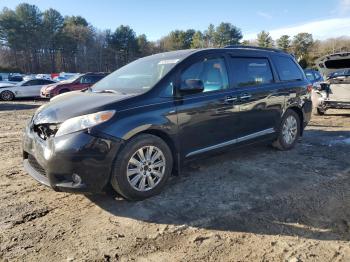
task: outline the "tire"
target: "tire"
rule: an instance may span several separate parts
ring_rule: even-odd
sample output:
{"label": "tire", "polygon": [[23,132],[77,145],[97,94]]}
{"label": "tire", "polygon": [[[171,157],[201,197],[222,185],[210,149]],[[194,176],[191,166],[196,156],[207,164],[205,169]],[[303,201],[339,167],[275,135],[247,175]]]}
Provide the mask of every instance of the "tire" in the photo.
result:
{"label": "tire", "polygon": [[283,117],[279,127],[278,130],[278,135],[277,139],[273,142],[273,146],[278,149],[283,151],[292,149],[294,147],[298,140],[301,132],[300,127],[300,120],[299,116],[295,111],[291,110],[287,110]]}
{"label": "tire", "polygon": [[[142,200],[160,193],[162,189],[165,185],[172,171],[173,163],[172,153],[167,144],[160,138],[156,136],[148,134],[142,134],[130,140],[118,154],[112,168],[111,180],[111,184],[114,190],[128,200]],[[145,164],[140,165],[141,159],[139,153],[141,149],[144,159],[148,158],[148,160],[159,155],[153,162],[149,162]],[[165,161],[164,167],[154,167],[153,164],[159,165],[159,163],[164,163],[161,160]],[[151,152],[151,158],[147,154],[147,152]],[[146,168],[149,172],[145,172]],[[152,180],[154,185],[152,188]],[[139,165],[134,165],[135,162]],[[128,171],[130,175],[127,175]]]}
{"label": "tire", "polygon": [[15,95],[10,91],[6,90],[0,93],[1,100],[2,99],[4,101],[10,101],[14,99],[15,97]]}
{"label": "tire", "polygon": [[325,110],[319,109],[321,108],[316,108],[316,111],[317,115],[324,115],[325,114]]}

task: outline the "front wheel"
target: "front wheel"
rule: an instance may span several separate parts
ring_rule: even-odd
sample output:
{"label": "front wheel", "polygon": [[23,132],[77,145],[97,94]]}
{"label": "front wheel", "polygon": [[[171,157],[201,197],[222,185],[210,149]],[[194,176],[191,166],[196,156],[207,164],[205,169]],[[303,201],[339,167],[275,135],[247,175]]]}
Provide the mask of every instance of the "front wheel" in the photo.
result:
{"label": "front wheel", "polygon": [[6,90],[2,92],[1,92],[0,96],[2,100],[6,101],[10,101],[14,99],[15,97],[13,93],[10,91]]}
{"label": "front wheel", "polygon": [[112,187],[122,196],[129,200],[141,200],[160,193],[172,171],[173,161],[172,154],[167,144],[160,138],[156,136],[148,134],[142,134],[130,140],[118,154],[113,169],[111,180]]}
{"label": "front wheel", "polygon": [[287,110],[280,124],[278,132],[278,136],[276,140],[273,144],[274,147],[280,150],[287,150],[292,149],[295,145],[296,144],[301,132],[300,127],[300,120],[299,116],[295,111],[291,110]]}

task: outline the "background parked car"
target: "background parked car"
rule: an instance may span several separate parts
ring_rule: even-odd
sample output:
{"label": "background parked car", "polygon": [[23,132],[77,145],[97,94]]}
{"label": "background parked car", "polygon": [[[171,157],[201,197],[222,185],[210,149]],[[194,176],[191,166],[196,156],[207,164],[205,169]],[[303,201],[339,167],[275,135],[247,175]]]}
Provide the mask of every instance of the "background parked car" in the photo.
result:
{"label": "background parked car", "polygon": [[63,76],[57,76],[53,78],[54,81],[59,82],[68,80],[69,79]]}
{"label": "background parked car", "polygon": [[33,97],[40,97],[40,91],[43,85],[51,84],[55,82],[51,80],[41,79],[30,79],[32,80],[24,81],[20,82],[15,85],[11,85],[0,87],[0,96],[1,100],[8,101],[12,100],[16,98]]}
{"label": "background parked car", "polygon": [[51,80],[51,75],[49,74],[38,74],[34,77],[38,79],[44,79]]}
{"label": "background parked car", "polygon": [[53,84],[49,85],[43,87],[41,91],[41,97],[46,98],[50,98],[55,96],[66,92],[73,91],[82,90],[91,86],[109,74],[107,73],[87,73],[85,74],[79,75],[68,80]]}
{"label": "background parked car", "polygon": [[23,79],[22,75],[18,74],[10,74],[8,77],[8,81],[16,82],[20,82],[24,80]]}
{"label": "background parked car", "polygon": [[27,74],[23,76],[23,81],[27,81],[35,78],[35,74]]}
{"label": "background parked car", "polygon": [[341,83],[345,83],[350,84],[350,69],[343,69],[334,72],[328,75],[327,79],[330,84],[335,83],[333,84]]}
{"label": "background parked car", "polygon": [[311,69],[305,69],[304,71],[307,78],[313,86],[318,86],[320,82],[323,82],[324,80],[319,71]]}

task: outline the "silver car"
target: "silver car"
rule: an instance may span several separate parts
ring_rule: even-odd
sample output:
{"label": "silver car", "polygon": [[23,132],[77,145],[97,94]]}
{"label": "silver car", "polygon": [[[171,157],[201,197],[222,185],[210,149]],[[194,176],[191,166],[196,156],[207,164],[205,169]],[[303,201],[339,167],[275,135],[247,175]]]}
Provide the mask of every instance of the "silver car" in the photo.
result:
{"label": "silver car", "polygon": [[[321,115],[325,114],[327,109],[350,109],[350,83],[342,78],[341,81],[335,81],[335,77],[328,79],[315,88],[312,95],[313,104],[316,108],[317,114]],[[316,63],[318,67],[320,72],[325,76],[337,71],[340,69],[344,69],[344,71],[350,70],[350,52],[346,52],[329,55],[318,59]]]}

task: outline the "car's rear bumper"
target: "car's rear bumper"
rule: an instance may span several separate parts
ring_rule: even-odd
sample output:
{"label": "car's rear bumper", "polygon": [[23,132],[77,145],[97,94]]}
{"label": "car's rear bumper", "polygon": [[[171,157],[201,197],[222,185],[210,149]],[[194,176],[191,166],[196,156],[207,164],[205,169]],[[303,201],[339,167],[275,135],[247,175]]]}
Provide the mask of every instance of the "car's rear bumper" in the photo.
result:
{"label": "car's rear bumper", "polygon": [[77,192],[99,192],[103,191],[110,181],[111,170],[113,161],[123,140],[106,138],[101,136],[89,134],[88,132],[79,132],[57,138],[51,138],[47,140],[43,140],[34,132],[27,128],[23,138],[23,162],[25,170],[37,181],[58,191]]}

